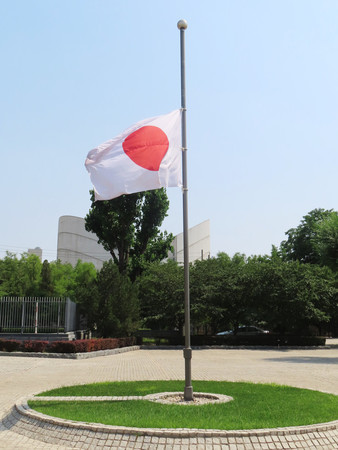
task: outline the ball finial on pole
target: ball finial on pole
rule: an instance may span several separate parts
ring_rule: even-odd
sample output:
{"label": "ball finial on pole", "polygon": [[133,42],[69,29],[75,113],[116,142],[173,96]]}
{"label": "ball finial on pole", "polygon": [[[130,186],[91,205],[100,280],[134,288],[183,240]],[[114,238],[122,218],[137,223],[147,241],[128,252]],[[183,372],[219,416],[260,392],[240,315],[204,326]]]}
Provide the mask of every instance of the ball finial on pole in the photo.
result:
{"label": "ball finial on pole", "polygon": [[178,29],[185,29],[183,30],[187,29],[188,25],[186,20],[182,19],[178,21],[177,25]]}

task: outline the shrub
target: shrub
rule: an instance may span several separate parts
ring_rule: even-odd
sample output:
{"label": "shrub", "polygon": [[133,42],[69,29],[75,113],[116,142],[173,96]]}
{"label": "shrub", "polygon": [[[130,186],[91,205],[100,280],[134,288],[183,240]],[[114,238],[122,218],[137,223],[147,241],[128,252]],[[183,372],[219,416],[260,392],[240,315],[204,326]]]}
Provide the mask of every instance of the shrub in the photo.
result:
{"label": "shrub", "polygon": [[10,352],[13,351],[19,351],[20,349],[21,343],[20,341],[12,340],[0,340],[1,344],[0,342],[1,350],[4,351]]}
{"label": "shrub", "polygon": [[75,353],[75,347],[73,342],[76,342],[74,341],[54,341],[49,344],[48,349],[47,351],[53,353]]}
{"label": "shrub", "polygon": [[20,350],[24,352],[45,352],[47,347],[50,343],[47,341],[31,340],[33,341],[24,341],[21,343]]}
{"label": "shrub", "polygon": [[127,338],[121,338],[91,339],[85,340],[63,341],[58,341],[51,343],[47,349],[47,351],[55,353],[79,353],[118,348],[134,345],[135,343],[135,337],[129,337]]}
{"label": "shrub", "polygon": [[[325,338],[316,336],[305,336],[285,335],[271,333],[267,334],[263,334],[247,336],[241,335],[223,335],[218,336],[204,335],[191,335],[191,345],[195,346],[249,346],[318,346],[325,345]],[[147,340],[151,340],[157,345],[161,345],[165,342],[166,345],[173,346],[184,345],[184,337],[178,335],[176,336],[171,336],[163,332],[162,334],[155,330],[153,337],[150,331],[147,335]],[[144,337],[142,335],[137,337],[137,343],[142,346]]]}
{"label": "shrub", "polygon": [[192,345],[218,345],[241,346],[318,346],[325,345],[325,338],[316,336],[306,336],[286,335],[270,333],[269,334],[249,335],[250,336],[238,335],[212,336],[192,336],[191,339]]}

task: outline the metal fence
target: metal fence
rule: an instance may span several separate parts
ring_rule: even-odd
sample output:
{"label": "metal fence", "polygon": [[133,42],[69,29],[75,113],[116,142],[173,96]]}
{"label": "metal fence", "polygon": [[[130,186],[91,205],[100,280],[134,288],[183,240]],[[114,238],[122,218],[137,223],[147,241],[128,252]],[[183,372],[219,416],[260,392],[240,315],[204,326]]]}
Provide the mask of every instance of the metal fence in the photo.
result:
{"label": "metal fence", "polygon": [[55,333],[66,332],[75,330],[76,316],[76,304],[65,298],[47,297],[2,297],[0,300],[0,332],[7,333]]}

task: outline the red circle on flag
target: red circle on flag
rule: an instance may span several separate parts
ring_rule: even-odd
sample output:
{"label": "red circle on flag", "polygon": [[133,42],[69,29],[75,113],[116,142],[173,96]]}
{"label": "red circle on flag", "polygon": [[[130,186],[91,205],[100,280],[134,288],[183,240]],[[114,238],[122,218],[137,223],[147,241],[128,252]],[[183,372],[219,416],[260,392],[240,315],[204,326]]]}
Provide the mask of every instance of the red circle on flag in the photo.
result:
{"label": "red circle on flag", "polygon": [[165,155],[169,147],[169,142],[167,136],[163,131],[163,130],[155,126],[145,126],[138,129],[126,137],[122,144],[123,149],[127,156],[136,164],[148,170],[154,171],[158,171],[163,158]]}

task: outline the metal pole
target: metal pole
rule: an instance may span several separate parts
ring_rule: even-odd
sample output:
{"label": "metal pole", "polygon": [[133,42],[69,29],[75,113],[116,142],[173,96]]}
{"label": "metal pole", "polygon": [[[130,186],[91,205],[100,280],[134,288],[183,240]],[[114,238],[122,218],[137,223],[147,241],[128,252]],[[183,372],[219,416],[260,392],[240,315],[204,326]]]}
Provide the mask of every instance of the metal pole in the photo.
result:
{"label": "metal pole", "polygon": [[58,299],[57,301],[58,307],[58,311],[57,326],[57,334],[59,334],[60,322],[60,313],[61,303],[61,299]]}
{"label": "metal pole", "polygon": [[184,254],[184,276],[185,318],[185,347],[183,352],[185,361],[185,379],[184,400],[189,401],[193,401],[193,390],[191,378],[191,365],[192,353],[190,339],[190,299],[189,276],[189,252],[188,229],[188,198],[187,175],[187,154],[186,131],[186,106],[185,83],[185,37],[184,33],[188,23],[184,20],[180,20],[177,25],[180,32],[181,67],[181,97],[182,119],[182,161],[183,195],[183,232]]}
{"label": "metal pole", "polygon": [[25,316],[25,301],[23,297],[22,302],[22,311],[21,330],[21,334],[25,333],[24,332]]}
{"label": "metal pole", "polygon": [[35,334],[39,333],[38,332],[38,301],[36,301],[35,306]]}

